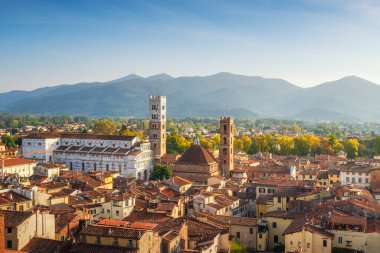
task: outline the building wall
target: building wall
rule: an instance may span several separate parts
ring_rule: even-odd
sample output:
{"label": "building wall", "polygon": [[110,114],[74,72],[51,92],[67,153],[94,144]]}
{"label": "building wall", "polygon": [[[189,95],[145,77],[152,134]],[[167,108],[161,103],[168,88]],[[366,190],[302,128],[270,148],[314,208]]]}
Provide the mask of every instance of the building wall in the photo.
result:
{"label": "building wall", "polygon": [[[363,173],[355,172],[341,171],[340,174],[340,181],[342,185],[350,184],[354,184],[363,187],[369,187],[370,185],[370,178],[371,180],[370,173],[368,172],[361,172]],[[358,181],[362,180],[361,181],[361,182]]]}
{"label": "building wall", "polygon": [[[292,221],[291,219],[287,219],[271,217],[267,217],[268,225],[268,229],[269,233],[268,234],[269,238],[268,242],[269,248],[269,250],[273,250],[275,247],[279,245],[279,243],[283,244],[285,243],[285,239],[283,235],[283,233],[288,226],[289,226]],[[276,235],[278,238],[278,243],[274,243],[274,239]],[[276,228],[273,228],[273,223],[276,222],[277,226]]]}
{"label": "building wall", "polygon": [[[295,252],[301,250],[305,253],[312,253],[317,252],[326,253],[330,253],[332,249],[332,242],[330,238],[327,238],[319,234],[303,230],[303,231],[298,232],[291,234],[285,234],[285,252]],[[323,240],[327,240],[327,247],[323,247]]]}
{"label": "building wall", "polygon": [[257,251],[267,251],[268,246],[269,236],[268,231],[264,232],[258,232],[257,235]]}
{"label": "building wall", "polygon": [[55,150],[60,146],[88,147],[119,148],[131,148],[134,144],[140,140],[136,137],[132,141],[122,140],[110,140],[88,139],[64,138],[40,139],[36,139],[24,138],[22,141],[22,154],[28,154],[26,158],[34,159],[45,163],[51,161],[57,163],[65,163],[67,167],[73,170],[88,171],[100,170],[107,171],[105,170],[119,171],[121,175],[126,177],[128,176],[137,177],[141,179],[145,176],[148,177],[153,168],[153,151],[150,150],[150,145],[142,143],[136,150],[141,150],[142,152],[136,155],[130,154],[98,153],[69,151],[70,150],[60,151]]}
{"label": "building wall", "polygon": [[[334,234],[334,238],[332,242],[332,248],[341,248],[355,250],[359,251],[363,251],[367,253],[375,253],[379,252],[380,246],[380,233],[369,233],[350,231],[334,230],[329,231]],[[351,247],[347,246],[347,241],[351,241]],[[338,241],[341,236],[342,244]]]}
{"label": "building wall", "polygon": [[53,161],[57,163],[65,163],[68,168],[72,170],[85,171],[115,171],[120,172],[120,175],[126,177],[133,177],[143,179],[146,174],[148,178],[153,169],[153,152],[149,150],[145,150],[140,153],[136,155],[128,154],[124,155],[108,154],[79,153],[58,152],[54,152]]}
{"label": "building wall", "polygon": [[55,234],[55,240],[65,240],[73,234],[78,227],[79,225],[79,220],[76,218],[75,218],[64,228],[60,231],[56,233]]}
{"label": "building wall", "polygon": [[25,164],[10,166],[8,166],[4,168],[4,173],[5,175],[10,174],[17,174],[21,177],[31,177],[29,176],[33,175],[33,169],[36,165],[38,163],[27,163],[29,164]]}
{"label": "building wall", "polygon": [[[237,242],[246,248],[252,249],[256,249],[257,229],[257,227],[253,227],[238,225],[231,225],[230,228],[230,232],[232,236],[234,236]],[[237,237],[238,231],[240,234],[240,238]]]}
{"label": "building wall", "polygon": [[151,145],[151,148],[153,151],[156,159],[160,159],[166,152],[166,96],[150,96],[149,99],[149,137]]}
{"label": "building wall", "polygon": [[[139,240],[132,239],[132,247],[134,248],[138,248],[140,253],[141,252],[146,252],[159,253],[160,251],[160,243],[157,243],[160,239],[155,236],[153,232],[154,231],[146,231],[141,237]],[[102,236],[101,238],[100,236],[100,245],[113,246],[115,241],[113,237],[106,237]],[[129,246],[129,241],[130,239],[126,238],[118,238],[118,246],[128,248]],[[97,244],[97,237],[95,236],[88,236],[87,234],[86,239],[86,243],[91,244]]]}
{"label": "building wall", "polygon": [[220,164],[219,166],[221,171],[224,176],[229,177],[234,165],[234,150],[233,146],[234,140],[234,119],[231,117],[221,117],[220,120],[220,149],[219,154]]}
{"label": "building wall", "polygon": [[55,138],[37,139],[23,138],[22,141],[22,154],[24,154],[24,157],[30,159],[36,160],[40,162],[46,163],[52,160],[53,151],[54,150],[60,145],[60,138]]}
{"label": "building wall", "polygon": [[332,187],[335,184],[340,182],[340,176],[335,174],[328,174],[328,187]]}
{"label": "building wall", "polygon": [[5,248],[5,225],[4,216],[2,215],[0,215],[0,252],[4,252],[3,251]]}
{"label": "building wall", "polygon": [[9,249],[18,250],[22,249],[34,236],[46,237],[44,238],[55,239],[55,219],[53,214],[48,214],[34,213],[30,218],[26,220],[22,223],[16,228],[12,228],[12,233],[8,233],[6,228],[5,245],[7,245],[7,241],[10,240],[12,241],[12,248]]}

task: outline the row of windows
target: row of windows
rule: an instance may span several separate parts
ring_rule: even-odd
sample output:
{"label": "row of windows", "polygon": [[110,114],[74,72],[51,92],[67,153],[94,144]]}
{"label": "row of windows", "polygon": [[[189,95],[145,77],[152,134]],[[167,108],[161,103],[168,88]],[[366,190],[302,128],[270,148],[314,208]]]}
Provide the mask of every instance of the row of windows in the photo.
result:
{"label": "row of windows", "polygon": [[[151,114],[151,119],[154,120],[159,120],[159,115],[157,114]],[[161,119],[164,120],[165,120],[165,115],[161,115]]]}
{"label": "row of windows", "polygon": [[[254,234],[254,228],[249,228],[249,234],[252,234],[250,235]],[[240,232],[236,232],[236,238],[241,238],[241,233]]]}
{"label": "row of windows", "polygon": [[[96,244],[101,245],[101,237],[96,237],[95,245]],[[117,246],[119,245],[119,241],[118,238],[114,238],[113,245]],[[133,242],[132,240],[128,240],[128,244],[127,247],[132,248],[133,246]],[[86,236],[84,235],[81,236],[81,241],[84,242],[88,241],[87,240]]]}
{"label": "row of windows", "polygon": [[[154,110],[159,110],[159,105],[153,104],[152,105],[151,109]],[[165,105],[163,105],[161,106],[162,110],[165,110]]]}
{"label": "row of windows", "polygon": [[[327,240],[323,240],[323,247],[327,247]],[[309,244],[308,242],[306,245],[307,248],[310,248],[311,246],[310,242]],[[298,246],[301,247],[301,242],[298,242]],[[293,245],[293,241],[290,241],[290,245]],[[277,240],[278,242],[278,239]]]}
{"label": "row of windows", "polygon": [[[352,176],[351,181],[352,183],[356,183],[356,179],[353,177]],[[368,184],[369,182],[369,178],[365,178],[365,183]],[[346,182],[350,182],[350,177],[346,177]],[[358,183],[362,183],[362,178],[358,178]]]}

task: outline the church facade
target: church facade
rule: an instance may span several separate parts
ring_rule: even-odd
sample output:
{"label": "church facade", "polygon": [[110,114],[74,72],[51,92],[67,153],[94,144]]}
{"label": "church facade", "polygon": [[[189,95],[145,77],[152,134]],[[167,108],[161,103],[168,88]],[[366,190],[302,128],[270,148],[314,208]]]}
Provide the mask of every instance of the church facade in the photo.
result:
{"label": "church facade", "polygon": [[49,162],[60,163],[64,163],[70,170],[85,171],[118,171],[122,176],[129,177],[135,177],[141,179],[147,179],[153,168],[153,162],[154,156],[149,143],[141,142],[138,137],[124,136],[87,134],[69,133],[54,134],[48,133],[35,133],[28,136],[22,140],[22,152],[25,158],[33,159],[43,163]]}

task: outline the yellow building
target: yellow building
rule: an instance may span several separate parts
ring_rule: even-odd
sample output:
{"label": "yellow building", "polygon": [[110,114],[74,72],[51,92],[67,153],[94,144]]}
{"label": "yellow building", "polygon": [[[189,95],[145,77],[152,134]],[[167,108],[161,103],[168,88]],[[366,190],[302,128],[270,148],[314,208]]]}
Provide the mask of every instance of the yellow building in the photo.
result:
{"label": "yellow building", "polygon": [[272,211],[274,212],[269,212],[263,215],[262,219],[268,223],[268,250],[273,250],[285,244],[285,239],[283,235],[284,232],[294,219],[298,218],[303,215],[298,213],[293,212],[281,211]]}
{"label": "yellow building", "polygon": [[38,213],[15,211],[1,210],[0,215],[4,215],[4,226],[5,234],[3,238],[5,241],[5,249],[20,250],[35,236],[53,239],[55,238],[55,218],[53,214],[43,213],[36,212]]}
{"label": "yellow building", "polygon": [[295,198],[298,194],[298,187],[280,187],[274,192],[273,197],[273,207],[268,208],[268,211],[287,211],[288,209],[288,202],[295,199]]}
{"label": "yellow building", "polygon": [[257,198],[255,203],[256,209],[256,217],[260,217],[264,214],[268,212],[273,206],[273,195],[266,195],[262,194]]}
{"label": "yellow building", "polygon": [[284,232],[285,240],[285,252],[290,253],[296,252],[311,253],[317,252],[326,253],[330,253],[332,250],[332,240],[335,235],[321,228],[312,225],[307,222],[305,218],[302,217],[294,220],[288,227]]}
{"label": "yellow building", "polygon": [[0,197],[0,210],[6,210],[21,211],[25,211],[32,207],[32,200],[22,195],[12,191],[7,191],[2,193]]}
{"label": "yellow building", "polygon": [[380,221],[376,219],[371,220],[367,220],[367,218],[362,216],[357,216],[349,215],[346,213],[334,210],[331,215],[331,228],[330,232],[335,235],[332,245],[334,249],[344,250],[359,251],[363,251],[367,253],[375,253],[379,252],[380,246],[380,234],[378,231],[378,227],[380,227]]}
{"label": "yellow building", "polygon": [[340,172],[339,170],[331,169],[332,170],[328,170],[328,187],[331,187],[336,184],[340,183]]}
{"label": "yellow building", "polygon": [[159,253],[160,251],[161,237],[157,233],[150,229],[140,229],[121,227],[113,227],[93,225],[89,225],[80,230],[80,240],[82,243],[99,245],[108,246],[116,246],[126,248],[135,249],[139,252],[146,252]]}

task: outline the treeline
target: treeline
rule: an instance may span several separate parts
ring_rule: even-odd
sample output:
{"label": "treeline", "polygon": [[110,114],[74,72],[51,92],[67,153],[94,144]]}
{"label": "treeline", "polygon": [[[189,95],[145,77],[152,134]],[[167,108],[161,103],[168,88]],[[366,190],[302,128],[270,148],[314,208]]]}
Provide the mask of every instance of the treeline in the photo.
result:
{"label": "treeline", "polygon": [[15,129],[30,125],[33,126],[47,126],[60,125],[77,123],[82,124],[88,126],[91,124],[92,120],[89,116],[58,116],[38,115],[34,115],[26,114],[28,115],[20,114],[0,114],[0,128],[10,128]]}
{"label": "treeline", "polygon": [[[363,140],[359,140],[355,138],[350,138],[343,140],[338,139],[336,135],[332,134],[325,137],[320,137],[313,134],[306,134],[301,136],[293,137],[282,135],[261,134],[253,136],[242,135],[235,138],[234,143],[235,152],[245,152],[252,155],[261,152],[269,152],[280,155],[314,156],[316,154],[325,154],[336,155],[344,151],[349,159],[353,159],[358,156],[369,157],[380,154],[380,136],[375,137]],[[180,135],[175,131],[167,135],[167,152],[176,154],[184,152],[193,142],[193,140]],[[218,148],[220,144],[220,135],[216,135],[211,139],[206,139],[197,134],[201,145],[207,148]]]}
{"label": "treeline", "polygon": [[269,152],[280,155],[314,156],[316,154],[326,154],[335,155],[345,151],[349,160],[359,156],[364,157],[371,157],[380,154],[380,135],[372,138],[361,140],[354,138],[340,139],[334,134],[324,137],[320,137],[313,134],[306,134],[301,136],[293,137],[282,135],[274,136],[270,134],[264,134],[251,137],[245,135],[235,138],[235,149],[238,151],[243,151],[249,154],[255,154],[259,152]]}

